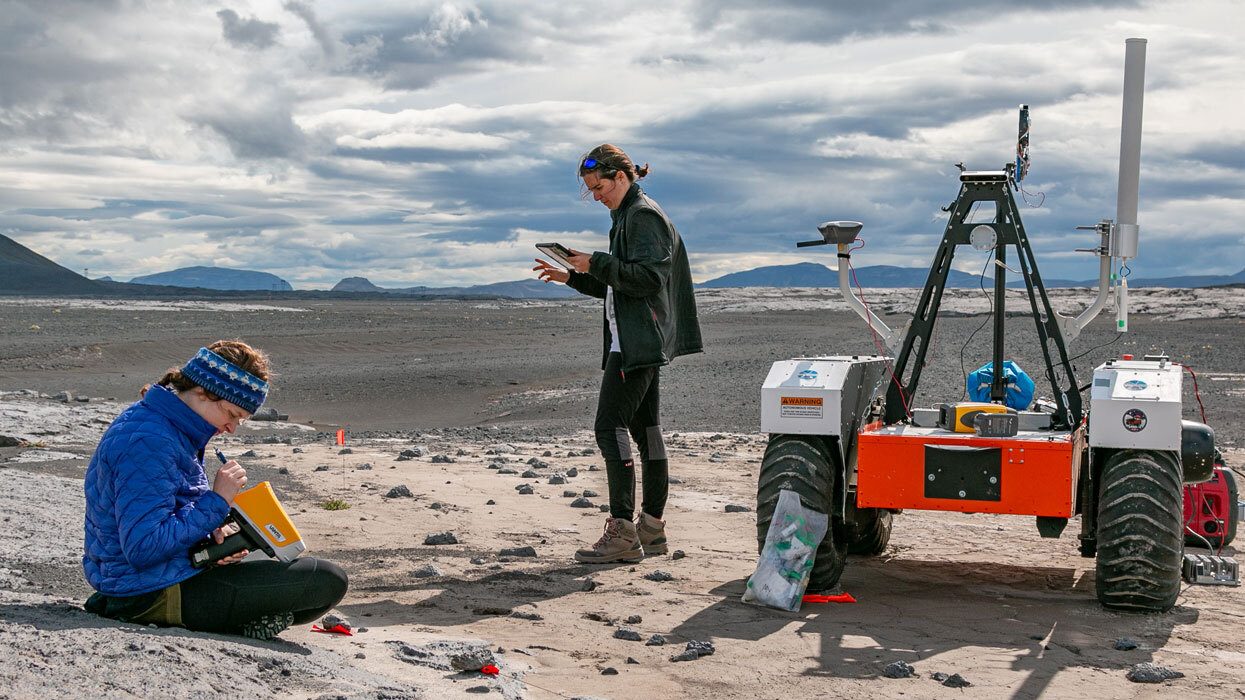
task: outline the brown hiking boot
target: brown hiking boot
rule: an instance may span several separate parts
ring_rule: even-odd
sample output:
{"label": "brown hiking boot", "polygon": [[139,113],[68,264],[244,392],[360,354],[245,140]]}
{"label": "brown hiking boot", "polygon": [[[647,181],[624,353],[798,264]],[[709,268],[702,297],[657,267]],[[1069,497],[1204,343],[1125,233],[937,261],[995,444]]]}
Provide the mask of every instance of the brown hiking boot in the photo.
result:
{"label": "brown hiking boot", "polygon": [[575,560],[584,563],[638,562],[643,559],[644,553],[639,541],[634,524],[628,520],[610,517],[606,522],[604,534],[592,547],[578,550],[575,554]]}
{"label": "brown hiking boot", "polygon": [[664,527],[664,521],[642,512],[636,523],[636,529],[639,541],[645,555],[655,555],[666,554],[668,550]]}

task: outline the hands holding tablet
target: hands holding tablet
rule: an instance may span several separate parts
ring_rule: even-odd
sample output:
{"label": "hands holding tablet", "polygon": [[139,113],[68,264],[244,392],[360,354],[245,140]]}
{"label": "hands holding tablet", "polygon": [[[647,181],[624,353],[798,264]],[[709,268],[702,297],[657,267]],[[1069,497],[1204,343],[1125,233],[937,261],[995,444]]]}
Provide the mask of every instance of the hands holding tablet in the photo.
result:
{"label": "hands holding tablet", "polygon": [[571,249],[556,243],[537,244],[538,249],[561,264],[562,268],[551,264],[547,260],[536,258],[537,266],[532,269],[538,273],[539,279],[546,282],[555,282],[566,283],[569,279],[569,270],[585,273],[588,271],[591,254]]}

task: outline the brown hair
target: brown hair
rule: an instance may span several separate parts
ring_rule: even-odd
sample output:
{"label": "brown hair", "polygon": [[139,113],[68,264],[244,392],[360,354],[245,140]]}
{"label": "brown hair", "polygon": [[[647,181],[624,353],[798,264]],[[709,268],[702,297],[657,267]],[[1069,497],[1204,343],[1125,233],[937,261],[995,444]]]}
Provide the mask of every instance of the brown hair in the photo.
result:
{"label": "brown hair", "polygon": [[[271,374],[267,354],[239,340],[219,340],[206,347],[238,367],[265,381],[269,381]],[[191,390],[198,386],[183,374],[180,367],[171,367],[155,384],[180,392]],[[222,398],[205,390],[208,400],[218,401]],[[152,384],[147,384],[140,391],[140,397],[144,396]]]}
{"label": "brown hair", "polygon": [[[578,176],[582,179],[587,173],[595,173],[602,178],[612,178],[618,172],[624,172],[630,181],[634,182],[648,176],[651,167],[646,163],[641,167],[637,168],[627,154],[616,146],[607,143],[597,146],[580,158],[578,165]],[[597,161],[592,167],[585,167],[585,162],[589,160]]]}

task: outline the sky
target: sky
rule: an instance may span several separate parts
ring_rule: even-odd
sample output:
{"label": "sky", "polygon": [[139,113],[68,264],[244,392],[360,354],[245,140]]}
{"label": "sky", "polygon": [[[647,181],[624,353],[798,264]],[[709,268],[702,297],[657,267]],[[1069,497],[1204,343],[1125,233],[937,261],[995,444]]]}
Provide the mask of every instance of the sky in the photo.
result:
{"label": "sky", "polygon": [[[352,275],[385,287],[467,285],[528,278],[537,242],[556,241],[584,250],[604,250],[610,217],[601,205],[581,197],[577,160],[597,143],[615,143],[653,171],[641,184],[667,211],[685,241],[697,282],[753,267],[811,261],[835,267],[833,247],[795,249],[828,219],[864,222],[854,264],[928,267],[958,188],[956,162],[978,170],[998,170],[1014,155],[1018,104],[1030,104],[1032,163],[1020,212],[1044,278],[1095,279],[1094,233],[1074,229],[1115,215],[1125,39],[1148,38],[1137,259],[1129,265],[1137,277],[1234,273],[1245,267],[1245,89],[1245,44],[1231,27],[1245,23],[1245,2],[1054,1],[982,4],[949,1],[679,0],[591,3],[516,0],[450,2],[344,0],[164,1],[0,0],[0,232],[76,271],[119,280],[185,266],[210,265],[272,272],[300,289],[325,289]],[[978,273],[984,254],[960,249],[955,267]]]}

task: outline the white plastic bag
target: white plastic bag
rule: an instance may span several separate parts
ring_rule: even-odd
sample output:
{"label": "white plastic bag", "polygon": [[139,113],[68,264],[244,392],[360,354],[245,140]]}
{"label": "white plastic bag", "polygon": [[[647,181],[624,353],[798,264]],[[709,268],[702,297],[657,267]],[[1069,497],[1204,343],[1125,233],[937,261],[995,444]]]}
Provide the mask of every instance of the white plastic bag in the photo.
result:
{"label": "white plastic bag", "polygon": [[793,611],[798,610],[811,575],[816,551],[827,531],[828,515],[804,507],[798,495],[793,491],[781,490],[777,504],[755,572],[750,578],[742,598],[743,602]]}

